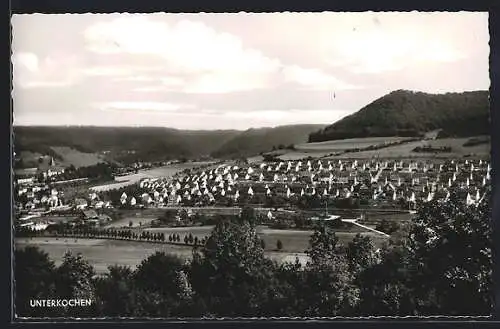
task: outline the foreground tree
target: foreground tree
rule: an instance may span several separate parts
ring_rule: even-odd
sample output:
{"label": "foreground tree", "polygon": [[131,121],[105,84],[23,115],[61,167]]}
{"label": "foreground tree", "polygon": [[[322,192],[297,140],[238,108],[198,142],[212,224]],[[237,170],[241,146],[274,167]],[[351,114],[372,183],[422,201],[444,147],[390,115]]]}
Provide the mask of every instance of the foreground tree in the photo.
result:
{"label": "foreground tree", "polygon": [[74,255],[69,251],[64,255],[62,264],[57,269],[55,275],[57,296],[62,299],[82,299],[91,300],[93,303],[91,307],[85,308],[67,308],[62,311],[65,316],[90,316],[94,315],[95,308],[95,292],[93,278],[95,274],[94,268],[85,260],[81,254]]}
{"label": "foreground tree", "polygon": [[169,317],[179,315],[182,309],[182,287],[178,285],[178,280],[179,272],[184,271],[184,264],[182,260],[176,256],[161,252],[157,252],[143,261],[138,267],[134,274],[134,294],[135,304],[134,315],[144,317],[158,316],[161,317]]}
{"label": "foreground tree", "polygon": [[449,200],[428,202],[419,207],[418,214],[411,224],[408,236],[382,250],[381,262],[363,271],[360,276],[361,302],[357,312],[364,315],[398,315],[402,316],[413,315],[491,315],[493,299],[492,293],[491,218],[490,200],[487,196],[480,205],[467,206],[459,195],[453,193]]}
{"label": "foreground tree", "polygon": [[492,231],[490,198],[487,194],[480,205],[466,205],[462,197],[454,193],[449,200],[445,202],[434,201],[426,204],[421,207],[410,231],[407,247],[411,257],[410,269],[416,274],[411,276],[411,284],[414,289],[416,298],[416,307],[419,314],[474,315],[487,315],[491,313],[493,301],[492,280]]}
{"label": "foreground tree", "polygon": [[353,275],[349,271],[348,261],[338,243],[338,239],[332,229],[323,224],[319,224],[316,228],[310,240],[310,247],[307,253],[311,259],[306,268],[306,281],[307,291],[304,291],[305,301],[304,315],[309,316],[327,316],[350,315],[352,311],[358,302],[358,290],[353,283],[354,279]]}
{"label": "foreground tree", "polygon": [[383,247],[380,253],[380,261],[375,264],[364,268],[360,268],[356,279],[356,283],[360,290],[360,298],[359,303],[356,307],[356,314],[366,316],[370,315],[379,316],[401,316],[416,315],[413,293],[409,285],[409,279],[413,274],[409,269],[408,265],[409,261],[409,253],[402,245],[392,245]]}
{"label": "foreground tree", "polygon": [[194,252],[191,273],[191,280],[194,290],[199,297],[204,299],[205,304],[209,306],[208,314],[231,316],[245,316],[258,315],[265,311],[265,306],[272,273],[272,266],[270,261],[264,258],[264,251],[254,226],[248,221],[242,220],[238,222],[230,221],[222,221],[218,223],[202,249]]}
{"label": "foreground tree", "polygon": [[104,277],[95,280],[96,292],[96,298],[98,302],[98,312],[100,316],[132,316],[134,313],[134,307],[135,307],[133,298],[134,294],[133,272],[129,267],[117,266],[110,266]]}
{"label": "foreground tree", "polygon": [[46,312],[51,313],[51,310],[30,307],[30,300],[53,298],[55,294],[55,284],[54,280],[55,268],[54,262],[50,260],[48,254],[42,251],[37,247],[28,246],[23,249],[16,249],[14,258],[15,266],[14,288],[15,298],[15,312],[17,316],[27,316],[34,317],[51,315]]}
{"label": "foreground tree", "polygon": [[247,206],[242,207],[242,208],[240,216],[238,218],[238,222],[243,223],[241,224],[247,223],[251,225],[255,225],[256,221],[256,213],[254,208]]}
{"label": "foreground tree", "polygon": [[362,271],[376,264],[380,260],[372,241],[369,236],[363,236],[358,233],[351,242],[348,243],[346,250],[346,255],[350,272],[356,276]]}
{"label": "foreground tree", "polygon": [[274,272],[273,293],[273,297],[266,307],[270,316],[293,317],[299,317],[304,316],[305,310],[309,307],[304,294],[309,288],[306,281],[307,273],[297,258],[294,263],[286,263],[278,265],[275,265]]}

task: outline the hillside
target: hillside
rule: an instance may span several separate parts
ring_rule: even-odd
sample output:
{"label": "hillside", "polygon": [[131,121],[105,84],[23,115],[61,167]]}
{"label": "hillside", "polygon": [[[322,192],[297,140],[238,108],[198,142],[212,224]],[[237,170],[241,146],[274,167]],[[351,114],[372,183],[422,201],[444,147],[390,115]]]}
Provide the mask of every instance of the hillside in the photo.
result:
{"label": "hillside", "polygon": [[70,147],[80,159],[85,155],[78,153],[95,154],[92,156],[123,163],[131,163],[137,161],[163,161],[182,158],[193,159],[213,156],[227,157],[253,155],[263,151],[269,151],[274,146],[306,142],[310,133],[324,127],[320,125],[293,125],[273,128],[252,129],[245,131],[228,130],[198,131],[179,130],[170,128],[146,127],[94,127],[86,126],[80,127],[74,126],[54,127],[14,126],[14,146],[17,154],[27,154],[50,155],[63,164],[67,162],[63,154],[55,151]]}
{"label": "hillside", "polygon": [[432,130],[441,129],[440,137],[465,137],[489,134],[489,91],[478,91],[458,93],[432,94],[402,90],[396,90],[374,101],[355,113],[346,117],[323,129],[310,134],[308,142],[320,142],[324,141],[351,138],[397,136],[419,136],[428,131]]}
{"label": "hillside", "polygon": [[161,161],[182,158],[194,158],[208,156],[214,150],[240,132],[237,131],[186,131],[167,128],[145,127],[77,127],[73,126],[59,127],[35,127],[19,126],[14,128],[14,141],[15,149],[18,154],[27,151],[51,155],[57,159],[61,156],[54,151],[53,147],[70,147],[81,152],[88,153],[106,154],[109,159],[127,163],[135,161]]}
{"label": "hillside", "polygon": [[212,153],[213,157],[229,158],[227,157],[248,156],[258,154],[262,152],[270,151],[274,147],[286,147],[293,144],[302,143],[306,142],[310,133],[324,127],[324,125],[295,125],[281,126],[273,128],[269,128],[249,129],[239,134],[224,144],[217,150]]}

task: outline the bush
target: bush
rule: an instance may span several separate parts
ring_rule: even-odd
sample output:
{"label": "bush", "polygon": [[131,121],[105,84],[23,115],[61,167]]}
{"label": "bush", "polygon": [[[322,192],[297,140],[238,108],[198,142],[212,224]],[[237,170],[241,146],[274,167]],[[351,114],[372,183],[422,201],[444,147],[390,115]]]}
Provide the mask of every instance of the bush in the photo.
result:
{"label": "bush", "polygon": [[277,248],[278,250],[282,250],[283,246],[283,245],[282,241],[278,239],[277,242]]}

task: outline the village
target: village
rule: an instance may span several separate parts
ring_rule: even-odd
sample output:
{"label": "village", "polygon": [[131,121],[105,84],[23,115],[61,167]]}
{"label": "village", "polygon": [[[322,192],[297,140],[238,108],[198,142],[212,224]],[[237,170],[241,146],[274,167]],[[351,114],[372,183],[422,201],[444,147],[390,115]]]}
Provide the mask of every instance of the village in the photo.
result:
{"label": "village", "polygon": [[[193,320],[260,321],[399,320],[490,319],[495,303],[494,284],[495,188],[495,127],[492,56],[492,14],[485,11],[399,11],[321,10],[317,12],[286,10],[265,13],[149,10],[152,14],[112,10],[109,15],[93,14],[95,8],[82,15],[14,14],[11,18],[12,115],[10,135],[11,233],[12,319],[31,321],[102,319],[109,321],[161,320],[186,323]],[[88,307],[42,307],[39,302],[76,299],[92,301]]]}
{"label": "village", "polygon": [[[50,165],[41,174],[47,181],[37,180],[36,176],[18,178],[15,185],[16,195],[16,227],[25,230],[43,231],[60,223],[97,228],[119,228],[130,229],[139,226],[143,229],[162,226],[182,226],[203,225],[208,217],[212,218],[239,215],[243,207],[252,207],[262,223],[272,228],[291,229],[309,229],[312,225],[300,225],[290,219],[299,216],[309,224],[318,220],[340,220],[347,226],[388,236],[387,232],[376,230],[385,216],[402,222],[410,220],[421,202],[446,201],[454,192],[468,205],[477,205],[483,201],[491,180],[491,164],[482,159],[383,160],[379,159],[363,160],[308,159],[294,161],[274,161],[248,164],[242,163],[224,163],[204,169],[180,171],[169,177],[145,178],[134,184],[112,191],[97,192],[89,189],[85,195],[69,198],[65,194],[65,186],[77,186],[86,179],[60,181],[56,179],[65,170]],[[116,219],[116,212],[131,214],[140,219],[132,221]],[[177,214],[167,221],[161,219],[166,210]],[[206,218],[197,224],[195,219],[201,216]]]}

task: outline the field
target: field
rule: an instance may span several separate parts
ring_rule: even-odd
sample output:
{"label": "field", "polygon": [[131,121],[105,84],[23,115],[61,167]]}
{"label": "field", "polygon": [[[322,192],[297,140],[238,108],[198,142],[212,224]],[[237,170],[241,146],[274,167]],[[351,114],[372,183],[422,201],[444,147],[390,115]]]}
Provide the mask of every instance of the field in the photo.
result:
{"label": "field", "polygon": [[[309,157],[317,158],[334,159],[344,158],[345,159],[361,159],[384,158],[388,159],[401,158],[444,158],[469,156],[482,158],[489,157],[491,149],[491,144],[487,143],[468,147],[462,145],[471,138],[447,138],[432,140],[415,141],[402,144],[374,150],[343,153],[339,155],[327,156],[332,153],[342,152],[349,149],[358,148],[364,148],[373,145],[379,145],[386,141],[393,142],[408,139],[403,137],[375,137],[373,138],[362,138],[339,140],[314,143],[299,144],[295,146],[296,150],[284,150],[273,152],[283,161],[303,159]],[[412,152],[417,147],[422,147],[425,146],[430,146],[435,148],[448,146],[452,148],[452,152],[442,153],[434,153]]]}
{"label": "field", "polygon": [[260,155],[256,156],[255,156],[248,158],[247,159],[247,160],[249,164],[260,163],[263,161],[263,157]]}
{"label": "field", "polygon": [[303,159],[309,157],[309,156],[314,157],[323,157],[333,152],[317,151],[313,151],[309,152],[303,151],[287,151],[289,152],[278,154],[278,158],[284,161],[293,161]]}
{"label": "field", "polygon": [[141,170],[137,173],[130,174],[125,176],[121,176],[115,177],[115,183],[111,183],[92,187],[91,190],[97,192],[120,188],[138,183],[141,180],[145,178],[151,178],[170,177],[183,170],[192,168],[212,163],[213,162],[189,162],[187,163],[175,164],[167,166],[144,170]]}
{"label": "field", "polygon": [[[35,237],[36,238],[17,238],[15,242],[16,248],[20,248],[30,245],[37,246],[48,253],[51,258],[59,265],[66,251],[70,251],[75,254],[80,253],[93,265],[97,273],[104,273],[109,265],[121,265],[135,267],[145,258],[157,251],[162,251],[173,254],[188,260],[192,255],[192,246],[173,245],[144,242],[97,239],[87,239]],[[296,256],[303,262],[306,260],[304,253],[308,246],[312,231],[270,229],[264,226],[260,226],[256,229],[260,237],[264,240],[266,256],[277,261],[295,261]],[[143,230],[158,233],[163,233],[167,236],[174,233],[179,234],[181,238],[190,233],[200,239],[210,234],[214,226],[196,227],[160,228],[148,228]],[[350,232],[336,232],[341,244],[345,244],[352,240],[356,233]],[[376,245],[380,246],[386,239],[370,232],[362,233],[373,238]],[[276,247],[278,239],[282,241],[284,248],[277,252]]]}
{"label": "field", "polygon": [[[364,159],[376,157],[381,158],[414,158],[437,157],[449,158],[450,157],[461,157],[467,155],[473,155],[487,157],[490,153],[490,144],[485,144],[468,147],[464,147],[463,144],[470,138],[444,138],[446,139],[441,139],[425,141],[417,141],[385,148],[377,150],[356,152],[343,154],[334,158],[355,158]],[[423,146],[440,147],[450,146],[453,151],[446,153],[422,153],[412,152],[412,150],[418,146],[423,147]]]}
{"label": "field", "polygon": [[97,154],[93,153],[84,153],[69,147],[56,146],[52,146],[51,149],[63,158],[62,164],[66,166],[72,165],[76,167],[80,167],[91,166],[101,162],[105,162],[105,159],[101,156]]}
{"label": "field", "polygon": [[[39,164],[38,159],[44,155],[42,154],[29,151],[21,151],[15,156],[22,160],[23,166],[23,167],[28,168],[33,168],[38,166]],[[21,172],[23,171],[18,171]]]}
{"label": "field", "polygon": [[407,140],[410,138],[400,137],[371,137],[369,138],[357,138],[340,140],[324,141],[326,142],[308,143],[295,145],[295,149],[299,151],[328,151],[333,152],[356,148],[365,148],[370,146]]}
{"label": "field", "polygon": [[[375,150],[343,153],[339,155],[329,156],[331,154],[345,151],[350,149],[359,148],[365,148],[374,145],[379,145],[385,142],[394,142],[406,140],[411,138],[399,137],[372,137],[368,138],[359,138],[300,144],[295,145],[295,150],[281,150],[268,153],[273,154],[283,161],[290,161],[304,159],[308,157],[316,158],[335,159],[343,158],[347,159],[396,158],[444,158],[470,156],[485,157],[489,157],[491,145],[488,143],[466,147],[462,145],[471,138],[448,138],[432,140],[410,142],[399,145],[391,146]],[[411,152],[417,147],[423,147],[421,146],[442,147],[450,146],[453,151],[446,153],[423,153]]]}
{"label": "field", "polygon": [[134,267],[140,264],[141,261],[157,251],[163,251],[175,254],[183,258],[188,258],[191,254],[191,249],[180,246],[158,244],[143,242],[137,242],[113,240],[97,239],[51,238],[22,238],[15,241],[16,248],[32,245],[36,246],[48,253],[51,259],[55,261],[56,265],[60,265],[64,255],[68,250],[75,254],[81,253],[94,267],[97,273],[104,273],[109,265],[120,265]]}
{"label": "field", "polygon": [[[91,263],[98,274],[104,274],[107,270],[108,266],[114,265],[129,266],[134,269],[137,266],[146,258],[156,252],[159,251],[176,255],[184,259],[190,259],[192,256],[192,247],[188,246],[183,246],[142,242],[135,242],[115,240],[95,239],[45,238],[18,238],[15,243],[16,248],[23,248],[27,246],[36,246],[48,253],[50,258],[54,261],[56,265],[60,265],[66,252],[70,251],[74,254],[80,253],[87,260]],[[266,251],[266,256],[277,261],[294,261],[296,256],[304,260],[305,256],[302,252],[294,253]]]}
{"label": "field", "polygon": [[398,223],[409,222],[414,215],[412,215],[408,213],[397,213],[391,214],[385,213],[367,212],[363,221],[364,223],[368,223],[370,225],[376,225],[376,223],[378,223],[383,220],[398,222]]}
{"label": "field", "polygon": [[[257,231],[260,236],[265,242],[266,250],[275,250],[279,239],[283,244],[283,251],[295,253],[305,252],[309,245],[309,240],[313,232],[309,230],[286,230],[272,229],[265,227],[259,227]],[[344,245],[350,242],[354,238],[357,233],[353,232],[346,232],[338,231],[335,235],[339,238],[339,242]],[[370,236],[377,246],[381,246],[386,239],[381,236],[371,232],[362,232],[362,236]]]}

